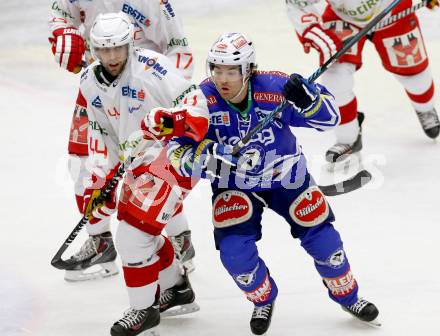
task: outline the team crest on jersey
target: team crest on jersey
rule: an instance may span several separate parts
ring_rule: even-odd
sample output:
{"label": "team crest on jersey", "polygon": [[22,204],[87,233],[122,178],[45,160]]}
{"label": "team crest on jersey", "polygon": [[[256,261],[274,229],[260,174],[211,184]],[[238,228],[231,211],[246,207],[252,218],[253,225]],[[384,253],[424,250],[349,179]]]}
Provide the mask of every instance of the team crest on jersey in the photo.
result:
{"label": "team crest on jersey", "polygon": [[258,171],[262,163],[265,156],[265,151],[263,147],[257,144],[252,144],[245,148],[247,149],[241,154],[241,158],[239,164],[240,170],[244,170],[248,172]]}
{"label": "team crest on jersey", "polygon": [[387,52],[391,65],[397,67],[410,67],[418,65],[425,61],[427,57],[420,31],[418,27],[409,32],[402,35],[384,39],[383,42]]}
{"label": "team crest on jersey", "polygon": [[93,106],[97,108],[102,108],[102,104],[101,100],[99,96],[98,96],[93,100],[92,105]]}
{"label": "team crest on jersey", "polygon": [[236,190],[229,190],[218,195],[213,202],[213,222],[215,227],[220,228],[227,227],[245,222],[252,216],[253,208],[250,198],[243,192]]}
{"label": "team crest on jersey", "polygon": [[221,125],[230,126],[230,119],[229,112],[225,111],[218,111],[220,112],[215,112],[210,114],[210,124],[215,125]]}
{"label": "team crest on jersey", "polygon": [[329,207],[326,200],[319,187],[315,186],[311,186],[300,194],[291,205],[289,209],[289,212],[295,222],[302,226],[307,227],[312,227],[320,224],[328,217],[329,213]]}

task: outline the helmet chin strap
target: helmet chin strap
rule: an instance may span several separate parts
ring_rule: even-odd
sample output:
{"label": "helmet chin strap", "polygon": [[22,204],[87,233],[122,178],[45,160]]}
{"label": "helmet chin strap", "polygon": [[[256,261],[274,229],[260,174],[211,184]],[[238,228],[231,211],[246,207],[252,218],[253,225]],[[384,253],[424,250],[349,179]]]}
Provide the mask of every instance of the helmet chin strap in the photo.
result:
{"label": "helmet chin strap", "polygon": [[238,97],[242,93],[245,88],[247,82],[249,81],[250,75],[248,74],[247,76],[243,78],[243,82],[242,86],[239,91],[235,96],[228,100],[231,102]]}

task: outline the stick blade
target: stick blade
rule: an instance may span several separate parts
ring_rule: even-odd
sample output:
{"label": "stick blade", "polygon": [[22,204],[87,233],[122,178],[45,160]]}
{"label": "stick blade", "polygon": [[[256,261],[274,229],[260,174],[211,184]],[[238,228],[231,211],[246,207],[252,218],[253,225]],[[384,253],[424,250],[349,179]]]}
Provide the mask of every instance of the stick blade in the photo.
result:
{"label": "stick blade", "polygon": [[371,173],[366,170],[360,170],[357,174],[350,178],[344,181],[335,184],[323,186],[319,186],[322,192],[327,196],[335,196],[351,192],[360,188],[371,181],[372,177]]}

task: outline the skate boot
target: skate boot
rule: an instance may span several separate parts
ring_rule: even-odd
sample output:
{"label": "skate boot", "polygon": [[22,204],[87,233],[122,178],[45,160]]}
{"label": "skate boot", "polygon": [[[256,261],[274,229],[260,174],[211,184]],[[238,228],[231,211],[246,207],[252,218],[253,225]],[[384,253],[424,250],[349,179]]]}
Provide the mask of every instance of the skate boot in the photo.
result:
{"label": "skate boot", "polygon": [[358,112],[357,118],[359,125],[359,133],[355,142],[350,144],[337,143],[330,148],[326,153],[326,161],[333,165],[330,167],[335,169],[336,165],[340,166],[340,164],[348,159],[352,154],[360,152],[362,148],[362,124],[364,120],[365,116],[363,112]]}
{"label": "skate boot", "polygon": [[114,261],[117,255],[112,238],[111,232],[106,232],[101,234],[90,236],[83,245],[79,251],[66,261],[70,265],[66,267],[65,280],[74,282],[107,277],[118,274],[118,269]]}
{"label": "skate boot", "polygon": [[161,316],[164,317],[182,315],[194,312],[200,309],[198,305],[194,302],[195,298],[195,295],[188,278],[185,272],[183,276],[183,283],[179,285],[174,286],[161,292],[159,300],[160,310]]}
{"label": "skate boot", "polygon": [[349,313],[353,316],[366,323],[370,325],[377,326],[381,325],[376,319],[379,313],[377,307],[372,303],[362,298],[358,298],[357,302],[352,305],[348,306],[341,306],[343,310]]}
{"label": "skate boot", "polygon": [[159,336],[159,334],[155,328],[160,322],[160,318],[159,307],[157,302],[150,307],[142,310],[137,310],[132,308],[125,312],[123,318],[114,323],[110,331],[112,336],[131,336],[138,335],[142,334],[142,336]]}
{"label": "skate boot", "polygon": [[195,255],[195,251],[191,241],[191,231],[187,230],[176,236],[170,236],[169,238],[173,246],[175,253],[176,258],[181,262],[183,266],[187,273],[191,273],[195,268],[194,264],[193,259]]}
{"label": "skate boot", "polygon": [[435,107],[431,110],[426,112],[420,112],[416,111],[417,116],[424,131],[427,136],[433,139],[437,138],[440,132],[440,122]]}
{"label": "skate boot", "polygon": [[264,335],[270,327],[271,319],[275,305],[275,301],[271,303],[260,307],[255,306],[252,315],[250,322],[250,327],[253,334],[258,335]]}

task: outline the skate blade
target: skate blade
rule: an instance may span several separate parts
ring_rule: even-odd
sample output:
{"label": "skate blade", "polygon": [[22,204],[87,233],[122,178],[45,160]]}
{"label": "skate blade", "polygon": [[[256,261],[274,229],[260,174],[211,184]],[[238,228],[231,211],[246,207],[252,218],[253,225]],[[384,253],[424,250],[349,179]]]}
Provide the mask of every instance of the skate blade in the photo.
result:
{"label": "skate blade", "polygon": [[200,310],[200,308],[198,304],[194,302],[191,303],[174,307],[161,313],[161,318],[176,316],[178,316],[192,313]]}
{"label": "skate blade", "polygon": [[359,320],[361,322],[372,327],[379,328],[383,325],[381,323],[377,318],[373,320],[368,322]]}
{"label": "skate blade", "polygon": [[195,266],[193,260],[191,259],[183,263],[183,267],[185,270],[187,274],[188,274],[194,271],[195,270]]}
{"label": "skate blade", "polygon": [[359,152],[352,154],[348,155],[343,159],[336,162],[328,162],[326,168],[328,172],[332,173],[339,172],[348,173],[350,169],[352,169],[355,167],[359,169],[358,167],[362,167],[362,157],[360,152]]}
{"label": "skate blade", "polygon": [[118,267],[116,266],[115,262],[109,262],[101,264],[94,265],[84,270],[66,270],[65,274],[64,279],[69,282],[79,282],[83,281],[100,279],[109,277],[115,275],[119,273]]}

